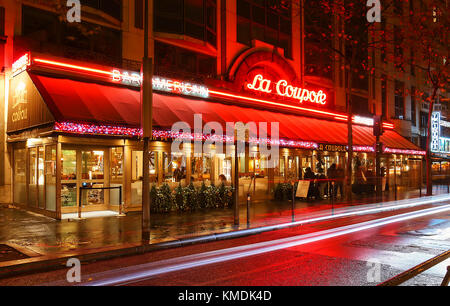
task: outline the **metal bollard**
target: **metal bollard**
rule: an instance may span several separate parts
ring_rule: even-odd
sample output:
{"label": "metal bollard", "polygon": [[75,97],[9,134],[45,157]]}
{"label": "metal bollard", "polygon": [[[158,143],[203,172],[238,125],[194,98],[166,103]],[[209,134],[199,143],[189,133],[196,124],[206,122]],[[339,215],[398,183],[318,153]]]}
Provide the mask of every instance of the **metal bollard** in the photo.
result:
{"label": "metal bollard", "polygon": [[249,192],[247,195],[247,225],[249,228],[250,224],[250,206],[251,196]]}
{"label": "metal bollard", "polygon": [[292,194],[292,222],[295,222],[295,182],[293,183]]}

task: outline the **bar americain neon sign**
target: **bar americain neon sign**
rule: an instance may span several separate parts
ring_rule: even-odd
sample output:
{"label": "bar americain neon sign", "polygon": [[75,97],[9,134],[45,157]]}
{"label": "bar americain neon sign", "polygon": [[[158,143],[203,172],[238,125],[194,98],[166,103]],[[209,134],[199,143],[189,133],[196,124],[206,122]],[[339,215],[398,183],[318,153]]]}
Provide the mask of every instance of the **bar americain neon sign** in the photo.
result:
{"label": "bar americain neon sign", "polygon": [[[187,82],[169,79],[156,76],[152,78],[152,84],[153,90],[162,91],[172,93],[178,93],[184,95],[199,97],[204,98],[209,98],[209,89],[205,86],[194,84]],[[114,82],[119,82],[123,84],[132,86],[136,87],[140,87],[142,83],[142,78],[141,74],[135,72],[121,71],[115,68],[112,72],[112,78]]]}

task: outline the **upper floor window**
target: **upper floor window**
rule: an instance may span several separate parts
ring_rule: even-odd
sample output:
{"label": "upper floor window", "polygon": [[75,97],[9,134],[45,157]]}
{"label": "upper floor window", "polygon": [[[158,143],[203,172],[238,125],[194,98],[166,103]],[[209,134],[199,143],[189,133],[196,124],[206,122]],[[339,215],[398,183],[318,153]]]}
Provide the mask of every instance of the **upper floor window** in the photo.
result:
{"label": "upper floor window", "polygon": [[5,9],[4,7],[0,7],[0,36],[4,36],[5,34]]}
{"label": "upper floor window", "polygon": [[416,126],[416,122],[417,120],[416,116],[417,116],[416,110],[417,106],[416,101],[416,89],[415,87],[411,87],[411,118],[412,126]]}
{"label": "upper floor window", "polygon": [[405,87],[404,83],[399,81],[395,81],[395,118],[400,119],[405,119],[405,94],[404,96]]}
{"label": "upper floor window", "polygon": [[154,1],[154,31],[177,34],[183,34],[209,43],[216,47],[217,35],[217,0],[163,0],[159,1]]}
{"label": "upper floor window", "polygon": [[143,29],[144,27],[144,0],[136,0],[134,1],[135,7],[135,27],[139,29]]}
{"label": "upper floor window", "polygon": [[291,42],[292,22],[291,9],[291,1],[285,0],[237,0],[237,38],[239,42],[250,46],[253,39],[256,39],[284,49],[285,55],[288,59],[292,57]]}
{"label": "upper floor window", "polygon": [[329,25],[333,24],[333,16],[331,12],[332,11],[324,12],[321,1],[304,1],[305,31],[305,36],[304,40],[305,46],[305,74],[314,76],[323,77],[331,80],[333,77],[333,50],[332,52],[333,43],[331,39],[325,39],[325,37],[330,37],[328,32],[325,36],[319,35],[319,33],[328,29],[332,31],[334,27],[329,28]]}
{"label": "upper floor window", "polygon": [[41,53],[50,53],[56,56],[59,56],[113,66],[120,66],[122,57],[122,35],[120,31],[115,29],[109,28],[86,22],[70,24],[72,23],[61,22],[57,15],[51,12],[24,5],[22,8],[22,36],[15,38],[15,43],[19,51],[21,48]]}
{"label": "upper floor window", "polygon": [[109,15],[119,20],[122,20],[122,1],[120,0],[81,0],[80,2],[82,6],[84,5],[90,7],[100,10]]}
{"label": "upper floor window", "polygon": [[403,16],[403,6],[404,2],[400,0],[395,0],[397,1],[393,1],[394,9],[393,7],[394,13],[395,14],[399,16]]}
{"label": "upper floor window", "polygon": [[201,82],[202,78],[214,78],[217,74],[217,61],[215,57],[212,57],[185,49],[156,41],[155,44],[155,75],[178,78],[180,77]]}

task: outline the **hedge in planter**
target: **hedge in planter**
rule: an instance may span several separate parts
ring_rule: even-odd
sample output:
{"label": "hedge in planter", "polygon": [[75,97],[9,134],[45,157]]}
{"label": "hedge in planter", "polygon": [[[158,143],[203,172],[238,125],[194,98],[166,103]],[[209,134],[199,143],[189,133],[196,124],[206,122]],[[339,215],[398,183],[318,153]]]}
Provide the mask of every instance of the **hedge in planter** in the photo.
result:
{"label": "hedge in planter", "polygon": [[154,213],[167,213],[173,210],[180,212],[195,211],[201,208],[202,209],[227,208],[232,206],[233,202],[233,188],[221,184],[221,186],[217,187],[215,185],[207,186],[204,183],[200,188],[196,189],[192,184],[186,187],[182,187],[181,184],[172,191],[171,191],[169,185],[165,184],[159,188],[152,186],[150,194],[151,194],[152,202],[151,211]]}
{"label": "hedge in planter", "polygon": [[292,188],[293,188],[292,184],[288,183],[280,183],[276,185],[274,191],[274,199],[278,201],[285,201],[291,199],[292,199]]}

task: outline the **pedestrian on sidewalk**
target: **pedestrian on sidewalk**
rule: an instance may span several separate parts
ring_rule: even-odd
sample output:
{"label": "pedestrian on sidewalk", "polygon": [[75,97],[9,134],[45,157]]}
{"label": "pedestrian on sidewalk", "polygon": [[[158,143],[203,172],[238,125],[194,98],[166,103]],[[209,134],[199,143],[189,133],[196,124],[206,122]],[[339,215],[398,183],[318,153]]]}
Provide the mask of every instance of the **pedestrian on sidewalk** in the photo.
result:
{"label": "pedestrian on sidewalk", "polygon": [[337,167],[335,163],[333,163],[328,170],[328,194],[330,198],[332,197],[333,199],[336,198],[336,184],[335,186],[337,175]]}

